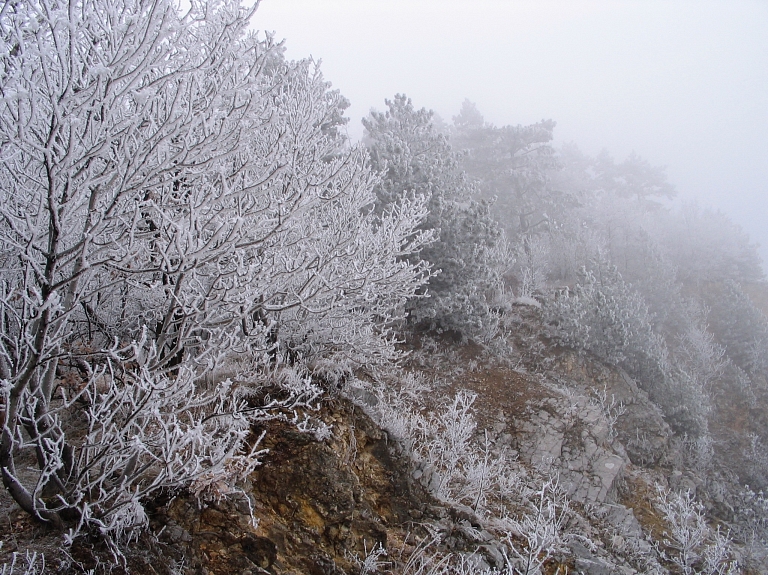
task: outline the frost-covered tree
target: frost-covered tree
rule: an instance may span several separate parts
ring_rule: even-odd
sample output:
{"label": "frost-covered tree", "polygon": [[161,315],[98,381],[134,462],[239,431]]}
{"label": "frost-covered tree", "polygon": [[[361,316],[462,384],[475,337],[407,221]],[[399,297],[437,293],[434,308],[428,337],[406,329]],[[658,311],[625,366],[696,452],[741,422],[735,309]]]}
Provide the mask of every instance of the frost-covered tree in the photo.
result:
{"label": "frost-covered tree", "polygon": [[609,363],[620,364],[631,362],[636,352],[643,348],[640,342],[646,343],[654,338],[650,313],[643,299],[625,283],[618,271],[604,260],[597,260],[591,269],[583,268],[578,282],[572,290],[567,289],[549,306],[549,319],[556,328],[554,335],[565,345],[590,352]]}
{"label": "frost-covered tree", "polygon": [[537,233],[546,228],[556,208],[567,203],[561,195],[549,185],[550,174],[558,165],[550,143],[552,139],[555,122],[549,120],[526,126],[507,126],[499,127],[486,123],[474,104],[465,99],[459,114],[453,120],[452,140],[456,149],[462,152],[459,165],[477,182],[480,193],[486,198],[496,198],[496,215],[511,238]]}
{"label": "frost-covered tree", "polygon": [[363,122],[373,167],[382,173],[381,182],[376,186],[377,200],[375,210],[380,213],[404,198],[424,196],[428,203],[428,214],[421,228],[435,233],[436,241],[420,252],[420,257],[432,264],[436,273],[429,281],[426,298],[413,299],[409,305],[410,316],[415,322],[458,331],[468,336],[477,337],[489,332],[496,319],[491,309],[495,298],[501,288],[501,277],[508,263],[503,235],[490,215],[490,203],[473,201],[474,188],[459,167],[458,160],[445,135],[438,132],[432,124],[433,113],[424,109],[417,110],[405,95],[396,95],[393,101],[386,100],[388,110],[383,113],[373,111]]}
{"label": "frost-covered tree", "polygon": [[707,524],[703,506],[690,491],[677,493],[657,486],[656,506],[663,516],[669,530],[664,531],[662,556],[668,559],[685,575],[727,575],[739,573],[738,563],[732,559],[731,539],[718,528],[714,531]]}
{"label": "frost-covered tree", "polygon": [[729,358],[740,368],[753,377],[763,376],[768,367],[768,321],[762,312],[755,305],[737,282],[728,280],[712,299],[711,321],[718,340],[724,347]]}
{"label": "frost-covered tree", "polygon": [[[550,477],[535,489],[526,489],[524,510],[519,517],[504,517],[503,522],[508,525],[507,539],[512,557],[506,557],[507,572],[516,575],[539,575],[544,572],[544,564],[554,555],[563,552],[566,548],[565,528],[570,514],[569,502],[564,491],[560,486],[556,478]],[[514,539],[522,540],[523,545],[513,543]]]}
{"label": "frost-covered tree", "polygon": [[632,198],[640,201],[658,197],[672,198],[675,194],[674,188],[668,181],[663,167],[651,166],[649,162],[638,155],[634,151],[620,164],[616,164],[605,150],[595,158],[592,165],[594,180],[602,189],[619,197]]}
{"label": "frost-covered tree", "polygon": [[676,266],[681,280],[697,285],[708,282],[730,280],[741,282],[761,281],[764,277],[760,256],[757,247],[742,229],[721,212],[702,208],[694,203],[687,203],[664,224],[657,226],[656,231],[660,241],[667,247],[670,261]]}
{"label": "frost-covered tree", "polygon": [[638,380],[663,411],[677,430],[696,436],[706,433],[710,402],[705,388],[720,371],[719,350],[701,329],[692,327],[681,338],[680,359],[671,353],[663,336],[654,327],[652,314],[643,298],[631,285],[626,283],[614,266],[602,259],[594,261],[591,269],[584,268],[574,289],[566,289],[546,307],[546,319],[553,327],[552,336],[561,344],[580,351],[590,352],[602,360],[621,367]]}
{"label": "frost-covered tree", "polygon": [[[157,490],[190,486],[199,493],[225,494],[258,463],[258,450],[245,444],[253,419],[308,404],[320,391],[301,373],[320,360],[372,361],[393,356],[392,326],[404,313],[404,303],[430,275],[424,264],[407,258],[429,242],[429,233],[415,229],[426,214],[425,202],[408,197],[372,214],[375,179],[362,149],[347,149],[338,129],[347,102],[327,85],[313,61],[285,62],[280,47],[245,30],[254,11],[233,0],[218,3],[196,2],[182,15],[171,0],[74,1],[8,3],[0,11],[0,107],[0,391],[2,395],[0,467],[5,488],[23,509],[40,520],[72,530],[93,529],[118,537],[146,524],[143,502]],[[231,357],[251,356],[252,374],[263,378],[290,363],[293,371],[269,400],[254,404],[242,387],[212,379]],[[15,464],[26,453],[34,453],[39,471],[30,473]]]}

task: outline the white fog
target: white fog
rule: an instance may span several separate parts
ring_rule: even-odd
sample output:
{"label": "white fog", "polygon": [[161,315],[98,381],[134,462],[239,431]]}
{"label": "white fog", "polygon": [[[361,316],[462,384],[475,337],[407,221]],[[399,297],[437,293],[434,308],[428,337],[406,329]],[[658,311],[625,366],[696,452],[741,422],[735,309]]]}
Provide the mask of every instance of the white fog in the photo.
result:
{"label": "white fog", "polygon": [[605,148],[618,162],[634,151],[655,166],[665,166],[681,200],[697,198],[701,205],[723,210],[760,244],[763,261],[768,258],[768,3],[761,1],[684,1],[644,0],[544,1],[334,0],[263,0],[251,27],[275,32],[276,38],[285,38],[289,58],[321,58],[324,76],[351,101],[349,135],[357,139],[363,134],[360,120],[372,108],[384,110],[384,100],[402,92],[412,98],[415,106],[433,109],[448,123],[466,98],[475,103],[486,120],[498,125],[530,124],[545,118],[557,121],[554,143],[575,142],[586,154],[595,155]]}

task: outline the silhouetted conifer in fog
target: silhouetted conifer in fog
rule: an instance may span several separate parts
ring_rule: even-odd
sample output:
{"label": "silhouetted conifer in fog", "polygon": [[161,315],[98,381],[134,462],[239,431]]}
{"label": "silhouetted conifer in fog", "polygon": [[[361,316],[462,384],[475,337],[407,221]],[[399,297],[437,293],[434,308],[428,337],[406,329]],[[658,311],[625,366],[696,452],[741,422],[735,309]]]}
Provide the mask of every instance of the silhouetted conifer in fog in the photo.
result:
{"label": "silhouetted conifer in fog", "polygon": [[472,337],[480,337],[492,332],[496,319],[491,308],[501,289],[501,277],[508,262],[502,233],[490,214],[490,203],[472,200],[475,189],[460,168],[458,160],[445,135],[439,133],[432,124],[432,113],[424,109],[417,110],[405,95],[397,95],[393,101],[386,100],[388,110],[384,113],[373,111],[363,122],[366,130],[365,141],[370,153],[372,166],[382,173],[382,180],[376,187],[377,199],[375,211],[379,212],[403,198],[425,197],[429,212],[421,228],[435,232],[437,240],[417,255],[431,264],[436,273],[430,280],[427,287],[428,298],[413,299],[409,305],[410,316],[414,322],[457,331]]}

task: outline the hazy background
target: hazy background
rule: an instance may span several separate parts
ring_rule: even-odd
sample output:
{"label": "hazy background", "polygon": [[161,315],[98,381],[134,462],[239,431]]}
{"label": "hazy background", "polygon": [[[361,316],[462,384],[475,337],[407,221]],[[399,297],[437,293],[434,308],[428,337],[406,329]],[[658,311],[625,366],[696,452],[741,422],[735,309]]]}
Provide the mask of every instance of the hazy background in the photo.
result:
{"label": "hazy background", "polygon": [[557,121],[555,145],[574,140],[583,151],[593,156],[605,147],[618,162],[634,150],[655,165],[664,165],[682,200],[697,197],[700,204],[723,210],[760,244],[764,262],[768,261],[768,1],[584,0],[559,1],[346,0],[263,0],[253,25],[286,40],[288,58],[321,58],[324,76],[351,101],[349,134],[355,140],[363,134],[360,120],[372,108],[384,110],[384,99],[403,92],[412,98],[416,106],[433,109],[449,123],[466,97],[475,102],[487,120],[497,125],[526,124],[550,118]]}

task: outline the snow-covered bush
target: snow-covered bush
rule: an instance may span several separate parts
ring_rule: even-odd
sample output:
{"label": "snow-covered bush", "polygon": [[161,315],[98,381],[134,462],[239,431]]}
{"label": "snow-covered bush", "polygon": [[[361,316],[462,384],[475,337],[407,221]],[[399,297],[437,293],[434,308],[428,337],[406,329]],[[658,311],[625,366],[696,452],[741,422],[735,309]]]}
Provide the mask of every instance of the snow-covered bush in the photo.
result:
{"label": "snow-covered bush", "polygon": [[761,264],[758,246],[751,242],[748,235],[722,212],[704,208],[692,201],[680,206],[679,211],[657,226],[658,238],[665,247],[671,262],[676,268],[681,280],[697,284],[722,281],[728,279],[738,282],[746,282],[759,281],[765,277]]}
{"label": "snow-covered bush", "polygon": [[642,349],[635,349],[640,342],[653,340],[654,336],[650,322],[650,314],[642,299],[622,279],[615,267],[597,264],[595,271],[582,268],[579,281],[572,290],[567,288],[547,308],[547,318],[554,327],[553,335],[562,344],[577,350],[588,351],[606,361],[617,365],[627,363]]}
{"label": "snow-covered bush", "polygon": [[[411,257],[431,241],[430,233],[416,229],[427,214],[425,199],[410,196],[372,213],[376,180],[362,148],[349,149],[338,130],[347,101],[328,86],[313,61],[285,62],[281,47],[246,30],[254,10],[232,0],[216,3],[194,2],[184,15],[171,0],[72,1],[68,2],[27,1],[0,11],[1,58],[0,149],[0,391],[3,403],[0,467],[5,487],[25,512],[71,532],[89,528],[119,539],[147,523],[142,504],[156,490],[188,486],[200,494],[224,495],[258,463],[258,444],[245,441],[253,420],[311,403],[313,391],[284,382],[275,394],[240,395],[239,389],[266,384],[267,377],[287,365],[301,373],[323,359],[373,363],[396,356],[392,326],[405,315],[405,303],[430,276],[426,265]],[[215,377],[239,354],[253,358],[248,380],[235,387]],[[34,452],[40,472],[33,476],[15,468],[18,456]]]}
{"label": "snow-covered bush", "polygon": [[710,403],[705,387],[721,370],[719,351],[703,330],[692,328],[681,336],[681,362],[671,355],[663,336],[654,330],[653,317],[642,297],[625,282],[615,267],[602,260],[594,263],[594,270],[582,269],[579,281],[573,289],[566,289],[546,307],[546,319],[552,327],[552,336],[561,344],[580,351],[587,351],[607,362],[621,367],[638,380],[664,412],[673,426],[679,431],[695,436],[706,433]]}
{"label": "snow-covered bush", "polygon": [[0,575],[36,575],[45,573],[45,559],[43,555],[36,552],[31,552],[27,551],[23,557],[19,552],[14,552],[10,563],[3,564],[0,570]]}
{"label": "snow-covered bush", "polygon": [[373,388],[379,400],[373,414],[385,430],[400,441],[424,470],[422,482],[435,494],[444,500],[463,504],[482,514],[489,510],[490,499],[497,503],[517,484],[515,473],[504,455],[493,450],[487,434],[478,442],[477,425],[473,412],[473,405],[477,396],[463,389],[428,414],[422,414],[420,409],[430,388],[423,378],[408,374],[401,374],[396,380]]}
{"label": "snow-covered bush", "polygon": [[593,390],[591,402],[600,409],[604,417],[608,431],[607,436],[608,441],[611,442],[617,437],[618,433],[616,428],[616,424],[621,416],[627,413],[627,409],[622,401],[617,402],[614,394],[611,394],[610,399],[608,397],[607,387],[605,385],[602,390]]}
{"label": "snow-covered bush", "polygon": [[510,472],[503,454],[493,453],[486,432],[483,442],[478,442],[476,436],[477,425],[471,408],[477,395],[462,390],[457,393],[437,411],[419,419],[419,438],[414,443],[414,452],[434,474],[430,487],[440,498],[470,506],[474,511],[483,513],[486,509],[488,499],[499,491],[499,482]]}
{"label": "snow-covered bush", "polygon": [[736,366],[748,374],[754,382],[765,382],[765,374],[768,369],[768,320],[759,308],[755,305],[736,281],[726,281],[711,303],[710,320],[718,341],[724,348],[727,355]]}
{"label": "snow-covered bush", "polygon": [[734,574],[738,572],[738,564],[731,559],[731,543],[729,537],[721,532],[720,528],[713,530],[707,524],[703,506],[690,491],[680,492],[671,491],[658,487],[657,491],[656,506],[663,516],[669,530],[664,532],[663,545],[660,554],[675,565],[685,575],[699,574],[704,575],[719,575]]}
{"label": "snow-covered bush", "polygon": [[[543,571],[542,567],[553,555],[564,552],[566,548],[565,526],[570,512],[569,503],[564,491],[560,487],[556,478],[549,477],[538,489],[530,489],[524,495],[524,499],[527,503],[523,512],[517,517],[505,517],[505,523],[509,525],[507,539],[513,556],[507,558],[508,564],[508,572],[518,575],[540,575]],[[522,539],[522,545],[516,542]]]}
{"label": "snow-covered bush", "polygon": [[609,363],[623,367],[631,374],[647,383],[663,374],[666,346],[662,338],[654,332],[651,313],[640,295],[624,282],[617,269],[602,259],[593,263],[594,269],[582,268],[578,282],[572,290],[566,288],[546,307],[546,319],[552,327],[552,336],[561,344],[580,351],[586,351]]}
{"label": "snow-covered bush", "polygon": [[518,267],[518,274],[520,278],[520,286],[518,296],[522,298],[529,298],[537,294],[542,294],[546,292],[546,286],[549,267],[549,258],[550,246],[542,236],[527,235],[523,236],[517,259]]}
{"label": "snow-covered bush", "polygon": [[455,495],[456,483],[461,481],[466,477],[465,466],[473,454],[472,442],[476,429],[476,424],[472,411],[472,407],[477,395],[464,391],[460,391],[444,407],[440,412],[431,413],[423,422],[420,430],[421,436],[417,449],[440,474],[440,481],[435,491],[447,499],[454,499]]}

